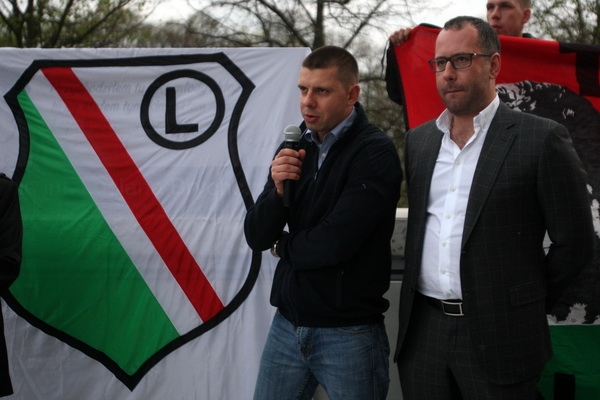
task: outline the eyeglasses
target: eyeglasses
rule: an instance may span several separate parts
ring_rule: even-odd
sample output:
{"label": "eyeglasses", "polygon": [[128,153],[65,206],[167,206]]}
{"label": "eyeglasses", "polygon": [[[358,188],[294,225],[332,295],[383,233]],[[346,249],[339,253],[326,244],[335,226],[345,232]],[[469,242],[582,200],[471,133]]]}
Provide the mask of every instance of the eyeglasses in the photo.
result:
{"label": "eyeglasses", "polygon": [[443,72],[446,68],[447,63],[450,62],[453,68],[457,70],[460,69],[464,69],[470,67],[472,64],[472,58],[475,56],[489,57],[493,54],[466,53],[460,53],[454,55],[450,57],[440,57],[432,59],[428,61],[430,67],[433,72]]}

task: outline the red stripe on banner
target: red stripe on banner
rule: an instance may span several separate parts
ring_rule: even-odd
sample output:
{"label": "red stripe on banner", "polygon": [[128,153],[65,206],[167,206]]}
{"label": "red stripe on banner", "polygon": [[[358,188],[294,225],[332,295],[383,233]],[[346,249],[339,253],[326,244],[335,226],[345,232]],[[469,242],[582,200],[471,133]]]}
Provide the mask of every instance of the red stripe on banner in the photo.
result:
{"label": "red stripe on banner", "polygon": [[177,231],[140,171],[94,100],[82,83],[70,68],[47,68],[42,70],[46,77],[57,91],[100,159],[143,229],[203,321],[208,321],[224,308],[221,301]]}

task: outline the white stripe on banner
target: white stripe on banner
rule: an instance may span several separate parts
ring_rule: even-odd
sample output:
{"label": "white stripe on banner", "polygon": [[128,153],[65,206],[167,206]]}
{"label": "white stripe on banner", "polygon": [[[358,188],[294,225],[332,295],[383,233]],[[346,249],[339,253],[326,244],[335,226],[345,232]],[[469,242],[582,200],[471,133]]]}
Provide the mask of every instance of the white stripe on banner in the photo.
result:
{"label": "white stripe on banner", "polygon": [[[205,323],[196,304],[189,298],[197,293],[172,272],[179,267],[176,257],[156,244],[170,235],[176,235],[193,260],[224,307],[234,301],[247,282],[249,268],[254,259],[242,232],[247,203],[258,196],[267,178],[269,165],[286,125],[300,123],[297,84],[301,61],[309,53],[309,48],[263,49],[0,49],[0,90],[3,96],[21,84],[56,139],[113,232],[176,329],[183,336]],[[268,302],[275,260],[264,252],[260,272],[251,292],[236,309],[201,335],[160,351],[130,388],[114,366],[97,361],[106,355],[83,351],[49,329],[37,329],[38,321],[29,321],[2,301],[11,375],[16,394],[6,399],[123,400],[160,399],[251,399],[260,357],[274,310]],[[21,150],[17,117],[4,98],[0,103],[0,170],[10,175],[26,170],[26,151]],[[148,184],[139,198],[154,199],[166,215],[157,226],[138,217],[143,214],[131,207],[138,195],[139,186],[128,187],[129,177],[117,178],[120,171],[140,171],[136,183]],[[98,118],[107,132],[89,132],[87,113],[65,98],[70,89],[60,82],[70,79],[87,93],[98,108],[90,118]],[[119,161],[97,147],[104,133],[118,148]],[[216,54],[225,54],[232,68],[209,60]],[[23,76],[30,66],[42,62],[48,70],[37,70],[32,76]],[[251,92],[242,88],[232,69],[253,85]],[[77,315],[64,315],[76,327]],[[123,160],[124,168],[110,164]],[[238,98],[249,93],[242,103]],[[188,61],[177,63],[180,56]]]}

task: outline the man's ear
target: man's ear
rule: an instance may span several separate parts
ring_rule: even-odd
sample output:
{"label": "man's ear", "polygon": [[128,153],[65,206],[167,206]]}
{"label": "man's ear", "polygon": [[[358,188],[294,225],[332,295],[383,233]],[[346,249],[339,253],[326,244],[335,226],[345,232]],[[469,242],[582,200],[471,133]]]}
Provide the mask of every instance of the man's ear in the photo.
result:
{"label": "man's ear", "polygon": [[522,21],[523,25],[527,23],[530,20],[531,16],[531,9],[528,8],[524,10],[523,18]]}
{"label": "man's ear", "polygon": [[499,53],[494,53],[490,58],[490,67],[491,65],[490,72],[492,79],[496,79],[500,72],[501,68],[501,58]]}
{"label": "man's ear", "polygon": [[348,103],[354,105],[358,100],[360,93],[360,86],[357,84],[353,84],[355,85],[350,86],[348,90]]}

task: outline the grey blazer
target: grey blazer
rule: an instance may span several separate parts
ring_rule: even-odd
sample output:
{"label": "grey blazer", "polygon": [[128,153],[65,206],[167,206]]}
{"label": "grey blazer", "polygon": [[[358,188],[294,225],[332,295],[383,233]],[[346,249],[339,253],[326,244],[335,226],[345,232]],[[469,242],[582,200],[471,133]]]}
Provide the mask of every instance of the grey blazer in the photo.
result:
{"label": "grey blazer", "polygon": [[[593,259],[595,242],[585,170],[574,149],[567,129],[554,121],[510,109],[501,103],[486,137],[474,176],[467,206],[460,263],[465,318],[477,352],[478,364],[484,367],[491,381],[503,384],[520,381],[537,376],[552,353],[546,311],[578,274]],[[409,212],[405,253],[405,269],[401,294],[396,360],[401,351],[406,332],[410,330],[410,316],[421,264],[430,185],[443,134],[432,120],[408,132],[405,141],[405,165],[408,190]],[[544,252],[543,243],[546,230],[552,243],[548,253]]]}

